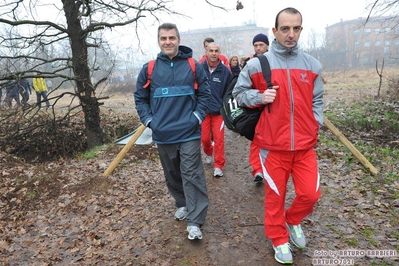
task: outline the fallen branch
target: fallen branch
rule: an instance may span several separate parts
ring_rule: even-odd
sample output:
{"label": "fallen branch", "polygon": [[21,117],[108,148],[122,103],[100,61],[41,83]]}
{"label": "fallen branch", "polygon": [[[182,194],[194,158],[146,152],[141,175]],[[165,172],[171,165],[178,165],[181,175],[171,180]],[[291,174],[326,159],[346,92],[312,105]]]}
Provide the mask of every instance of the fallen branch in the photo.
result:
{"label": "fallen branch", "polygon": [[139,127],[131,138],[121,151],[119,153],[109,166],[105,171],[103,174],[103,176],[107,176],[111,174],[112,172],[130,149],[146,128],[144,125],[140,125],[140,127]]}
{"label": "fallen branch", "polygon": [[332,133],[343,143],[362,164],[364,166],[369,169],[372,174],[374,175],[378,173],[378,170],[361,154],[337,128],[325,117],[324,118],[324,125],[328,127],[327,128],[331,130]]}

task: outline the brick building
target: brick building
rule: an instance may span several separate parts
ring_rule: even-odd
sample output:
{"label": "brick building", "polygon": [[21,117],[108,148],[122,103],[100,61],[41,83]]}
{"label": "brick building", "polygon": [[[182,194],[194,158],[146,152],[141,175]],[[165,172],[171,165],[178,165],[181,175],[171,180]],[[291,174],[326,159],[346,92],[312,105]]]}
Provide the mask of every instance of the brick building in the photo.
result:
{"label": "brick building", "polygon": [[366,22],[366,18],[360,18],[352,20],[339,22],[330,26],[326,27],[326,43],[325,52],[322,59],[323,65],[327,67],[338,67],[347,66],[351,67],[364,66],[371,66],[375,65],[377,60],[381,62],[383,58],[386,64],[398,64],[399,60],[399,19],[396,15],[395,17],[381,17],[371,18]]}

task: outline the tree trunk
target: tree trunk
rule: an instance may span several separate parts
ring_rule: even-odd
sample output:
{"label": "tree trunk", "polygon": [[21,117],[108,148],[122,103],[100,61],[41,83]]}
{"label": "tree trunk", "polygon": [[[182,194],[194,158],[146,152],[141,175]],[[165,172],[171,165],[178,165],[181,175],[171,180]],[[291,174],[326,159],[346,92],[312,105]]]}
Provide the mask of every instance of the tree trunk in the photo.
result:
{"label": "tree trunk", "polygon": [[88,57],[88,47],[86,41],[87,36],[83,30],[79,18],[78,19],[79,13],[77,1],[73,0],[63,0],[65,14],[67,21],[67,27],[69,35],[72,54],[72,58],[73,70],[77,87],[78,96],[85,116],[85,125],[88,148],[92,148],[96,146],[101,145],[103,140],[102,131],[100,120],[100,111],[98,99],[96,97],[94,88],[91,81]]}

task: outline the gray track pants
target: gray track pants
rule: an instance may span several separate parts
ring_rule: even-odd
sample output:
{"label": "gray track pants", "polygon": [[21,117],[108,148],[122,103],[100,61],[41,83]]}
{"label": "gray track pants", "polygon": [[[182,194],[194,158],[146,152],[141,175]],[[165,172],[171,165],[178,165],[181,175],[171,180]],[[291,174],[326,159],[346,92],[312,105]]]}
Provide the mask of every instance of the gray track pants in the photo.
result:
{"label": "gray track pants", "polygon": [[167,187],[176,202],[176,208],[187,206],[188,212],[186,219],[188,225],[196,225],[201,227],[204,224],[208,208],[209,201],[207,191],[205,174],[201,156],[201,144],[200,139],[182,143],[161,145],[158,144],[158,150],[163,168]]}

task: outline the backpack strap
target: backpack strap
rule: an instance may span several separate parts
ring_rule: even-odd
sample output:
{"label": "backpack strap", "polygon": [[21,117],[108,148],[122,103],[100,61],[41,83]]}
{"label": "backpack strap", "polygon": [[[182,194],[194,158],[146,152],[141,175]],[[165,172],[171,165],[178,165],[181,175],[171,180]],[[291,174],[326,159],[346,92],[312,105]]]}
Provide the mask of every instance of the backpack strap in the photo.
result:
{"label": "backpack strap", "polygon": [[151,78],[155,64],[156,59],[149,61],[147,71],[147,81],[143,87],[143,88],[147,88],[150,84]]}
{"label": "backpack strap", "polygon": [[190,66],[192,70],[194,78],[194,89],[197,90],[198,88],[198,83],[196,79],[196,67],[195,60],[191,57],[189,57],[188,60]]}
{"label": "backpack strap", "polygon": [[[262,72],[266,82],[267,82],[267,88],[271,88],[273,86],[271,80],[271,72],[270,65],[268,60],[264,54],[260,54],[262,55],[256,55],[256,56],[260,61]],[[270,104],[268,104],[268,111],[270,114]]]}
{"label": "backpack strap", "polygon": [[[152,73],[155,66],[156,59],[154,59],[149,61],[147,71],[147,81],[143,87],[144,88],[148,88],[149,84],[150,85]],[[188,60],[190,67],[193,73],[194,79],[194,88],[195,90],[198,89],[198,83],[196,79],[196,67],[195,60],[191,57],[189,57]]]}
{"label": "backpack strap", "polygon": [[267,82],[268,88],[273,86],[271,82],[271,74],[270,65],[268,61],[268,60],[265,55],[261,54],[256,56],[260,61],[262,72],[266,82]]}

